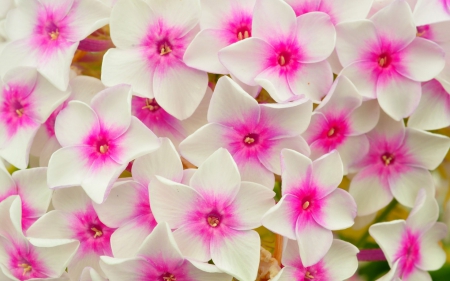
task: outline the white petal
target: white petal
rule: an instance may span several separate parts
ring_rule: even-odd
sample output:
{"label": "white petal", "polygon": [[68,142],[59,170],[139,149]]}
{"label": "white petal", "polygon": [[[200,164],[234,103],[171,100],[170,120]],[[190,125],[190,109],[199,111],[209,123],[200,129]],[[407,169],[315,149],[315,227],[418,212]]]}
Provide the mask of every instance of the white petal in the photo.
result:
{"label": "white petal", "polygon": [[76,2],[76,6],[74,4],[64,20],[71,22],[67,25],[70,31],[68,37],[69,41],[78,41],[85,38],[92,33],[98,29],[108,24],[109,20],[110,13],[110,9],[99,1],[81,0]]}
{"label": "white petal", "polygon": [[[421,270],[416,267],[413,267],[413,270],[408,277],[407,281],[432,281],[432,279],[429,273],[426,271]],[[402,279],[405,280],[405,278]],[[393,280],[396,281],[398,281],[397,280]],[[399,280],[401,279],[397,279]]]}
{"label": "white petal", "polygon": [[74,100],[78,100],[83,102],[87,104],[90,104],[93,97],[99,92],[105,89],[105,87],[102,82],[98,79],[90,76],[81,76],[74,77],[70,82],[70,86],[72,90],[71,96]]}
{"label": "white petal", "polygon": [[365,216],[373,213],[381,209],[387,205],[393,200],[393,196],[387,184],[383,184],[382,181],[376,173],[367,169],[365,169],[358,173],[352,180],[350,184],[349,192],[354,198],[358,207],[358,216]]}
{"label": "white petal", "polygon": [[352,276],[356,271],[358,267],[358,261],[356,256],[359,251],[355,246],[347,242],[340,240],[334,239],[330,249],[323,259],[324,266],[327,272],[327,277],[331,280],[346,280]]}
{"label": "white petal", "polygon": [[109,131],[114,135],[111,137],[118,137],[127,130],[130,125],[131,113],[131,97],[132,93],[130,85],[120,85],[103,90],[91,100],[91,107],[97,115],[103,130]]}
{"label": "white petal", "polygon": [[333,23],[332,23],[329,15],[321,12],[311,12],[297,17],[297,39],[302,47],[301,48],[303,53],[300,61],[310,63],[322,61],[329,57],[335,48],[336,38],[336,32]]}
{"label": "white petal", "polygon": [[179,156],[175,148],[170,140],[166,138],[160,138],[161,144],[157,150],[138,158],[133,163],[132,172],[133,178],[144,186],[148,186],[153,175],[158,175],[176,182],[181,182],[183,175],[183,166]]}
{"label": "white petal", "polygon": [[197,69],[212,73],[223,74],[227,74],[228,71],[219,60],[218,53],[220,50],[230,45],[228,38],[229,32],[224,30],[210,29],[204,29],[199,32],[190,44],[186,50],[183,59],[187,66]]}
{"label": "white petal", "polygon": [[[286,281],[297,280],[295,279],[299,277],[298,271],[296,268],[290,267],[285,267],[280,270],[277,275],[270,279],[272,281]],[[297,248],[297,247],[295,244],[294,246]]]}
{"label": "white petal", "polygon": [[234,200],[239,191],[241,179],[238,168],[230,153],[225,148],[221,148],[216,151],[201,164],[190,180],[190,185],[201,195],[209,200],[213,200],[215,202],[221,201],[230,202]]}
{"label": "white petal", "polygon": [[118,163],[125,164],[139,157],[155,150],[160,146],[160,142],[156,135],[138,119],[132,115],[130,125],[125,133],[113,141],[116,142],[119,149],[120,153],[117,155],[112,156]]}
{"label": "white petal", "polygon": [[78,101],[70,101],[66,108],[63,109],[58,115],[55,122],[55,133],[59,142],[62,146],[81,145],[89,133],[95,133],[100,129],[99,125],[99,121],[95,112],[85,103]]}
{"label": "white petal", "polygon": [[154,20],[156,19],[156,16],[145,1],[138,1],[135,0],[131,1],[119,1],[113,8],[111,12],[110,26],[111,32],[111,38],[115,46],[122,49],[130,48],[139,44],[144,39],[146,34],[148,31],[146,27]]}
{"label": "white petal", "polygon": [[401,220],[397,220],[393,221],[374,224],[369,228],[369,232],[383,251],[389,264],[391,266],[394,261],[395,255],[400,247],[402,247],[402,236],[406,230],[406,225],[405,221]]}
{"label": "white petal", "polygon": [[[288,76],[282,71],[280,71],[280,67],[276,66],[274,67],[270,66],[257,75],[254,80],[259,85],[266,90],[275,101],[281,103],[290,101],[296,99],[295,94],[289,84]],[[304,93],[301,93],[303,98]]]}
{"label": "white petal", "polygon": [[257,273],[260,257],[260,238],[257,232],[251,230],[249,231],[234,231],[227,237],[221,237],[212,241],[211,246],[211,255],[215,265],[220,269],[240,280],[256,280]]}
{"label": "white petal", "polygon": [[238,84],[228,77],[224,76],[219,79],[216,85],[210,104],[208,112],[208,121],[212,123],[219,123],[228,126],[232,126],[237,123],[240,124],[245,124],[246,122],[257,123],[260,117],[260,110],[257,101],[247,94]]}
{"label": "white petal", "polygon": [[204,281],[232,281],[233,277],[224,273],[214,265],[194,261],[190,261],[192,265],[187,267],[189,271],[189,275],[193,280]]}
{"label": "white petal", "polygon": [[300,251],[300,254],[302,262],[305,267],[313,265],[320,261],[323,258],[330,248],[333,241],[333,235],[331,231],[322,227],[313,220],[308,221],[304,223],[300,218],[297,222],[296,229],[296,237]]}
{"label": "white petal", "polygon": [[357,108],[362,104],[362,99],[353,83],[345,76],[338,76],[335,81],[329,92],[322,101],[317,108],[317,111],[324,112],[322,113],[328,112],[332,113],[334,111],[335,113],[346,112],[344,113],[351,112]]}
{"label": "white petal", "polygon": [[[414,10],[414,19],[417,25],[423,25],[431,23],[445,21],[450,19],[450,15],[448,3],[443,1],[437,0],[418,0],[416,6]],[[447,5],[447,7],[443,7],[443,5]]]}
{"label": "white petal", "polygon": [[41,238],[58,240],[61,239],[67,239],[73,237],[76,235],[71,228],[70,222],[70,218],[67,213],[57,210],[52,210],[41,217],[34,223],[29,228],[26,233],[28,237]]}
{"label": "white petal", "polygon": [[149,186],[150,206],[151,204],[152,211],[155,217],[158,222],[168,222],[172,229],[177,228],[186,223],[186,217],[191,209],[200,197],[196,191],[190,187],[156,176],[151,182]]}
{"label": "white petal", "polygon": [[0,198],[4,199],[10,195],[11,194],[17,193],[17,188],[15,183],[12,177],[8,171],[6,169],[1,160],[0,162]]}
{"label": "white petal", "polygon": [[187,67],[184,63],[178,63],[166,68],[160,64],[156,69],[153,79],[154,87],[154,94],[157,101],[163,109],[180,120],[183,120],[191,116],[200,103],[205,93],[207,87],[208,79],[207,73],[202,71]]}
{"label": "white petal", "polygon": [[99,255],[93,252],[84,255],[75,259],[73,259],[67,268],[67,271],[70,272],[69,275],[71,279],[69,280],[77,280],[79,279],[84,268],[89,267],[93,268],[94,269],[104,276],[104,274],[99,264],[100,259]]}
{"label": "white petal", "polygon": [[433,130],[446,127],[450,125],[450,95],[437,80],[432,80],[422,85],[422,96],[418,106],[408,120],[408,126],[411,127],[424,130]]}
{"label": "white petal", "polygon": [[417,107],[420,101],[421,93],[421,87],[420,83],[409,79],[398,74],[394,74],[394,75],[380,79],[377,85],[377,94],[379,103],[381,107],[389,116],[398,121],[412,114],[412,113]]}
{"label": "white petal", "polygon": [[102,256],[100,260],[100,265],[101,269],[105,272],[108,277],[109,281],[135,280],[145,277],[145,275],[140,270],[149,266],[147,261],[143,258],[139,257],[124,259],[120,259],[104,256]]}
{"label": "white petal", "polygon": [[323,156],[316,160],[312,164],[312,182],[316,185],[319,190],[321,198],[329,194],[336,189],[341,182],[343,177],[343,165],[339,153],[335,150]]}
{"label": "white petal", "polygon": [[245,230],[254,229],[261,226],[262,218],[263,216],[275,203],[273,198],[275,194],[274,192],[259,184],[248,182],[242,182],[238,193],[235,200],[232,203],[235,209],[236,214],[239,214],[238,226],[229,226],[237,230]]}
{"label": "white petal", "polygon": [[308,98],[315,102],[319,101],[327,94],[330,89],[333,82],[333,73],[329,64],[327,61],[320,61],[322,62],[308,64],[306,63],[301,65],[300,69],[296,72],[294,76],[288,78],[290,87],[292,91],[295,95],[300,96],[304,95]]}
{"label": "white petal", "polygon": [[351,136],[347,137],[346,141],[340,145],[337,149],[341,158],[343,165],[343,169],[344,175],[346,175],[353,172],[353,171],[358,169],[356,166],[367,154],[369,152],[370,146],[368,139],[366,135],[361,135],[357,136]]}
{"label": "white petal", "polygon": [[326,228],[332,230],[336,230],[345,229],[350,227],[354,224],[354,220],[356,216],[357,208],[355,201],[351,195],[347,192],[339,188],[338,188],[326,197],[321,200],[323,203],[320,214],[312,214],[317,223]]}
{"label": "white petal", "polygon": [[198,227],[203,227],[196,224],[193,223],[182,226],[174,231],[174,236],[177,243],[183,255],[192,259],[202,262],[208,262],[211,258],[210,244],[211,240],[210,234],[198,235]]}
{"label": "white petal", "polygon": [[78,281],[107,281],[107,279],[103,278],[95,269],[88,267],[86,267],[83,271],[80,277],[80,280]]}
{"label": "white petal", "polygon": [[22,229],[21,220],[22,222],[22,202],[19,196],[10,196],[0,202],[0,214],[2,223],[2,227],[0,229],[0,237],[7,239],[13,243],[23,243],[23,239],[25,239]]}
{"label": "white petal", "polygon": [[0,55],[0,60],[2,61],[2,65],[0,67],[0,72],[2,76],[10,70],[20,66],[37,67],[39,55],[38,50],[34,49],[30,46],[29,40],[23,39],[21,40],[13,41],[7,44],[3,49]]}
{"label": "white petal", "polygon": [[341,76],[345,76],[351,80],[351,82],[355,85],[359,92],[362,96],[370,99],[374,99],[377,95],[376,91],[377,87],[377,82],[378,80],[374,78],[372,73],[374,70],[373,62],[357,61],[358,62],[352,63],[343,69],[339,75]]}
{"label": "white petal", "polygon": [[278,203],[267,211],[262,218],[262,222],[263,226],[267,228],[273,232],[283,235],[290,239],[296,239],[296,222],[300,211],[293,209],[292,206],[298,205],[299,199],[289,194],[284,195]]}
{"label": "white petal", "polygon": [[394,196],[401,204],[409,207],[413,207],[417,196],[420,189],[425,188],[427,194],[431,195],[435,193],[432,176],[429,171],[421,168],[408,167],[407,170],[402,173],[399,173],[395,176],[389,178],[389,183],[391,191]]}
{"label": "white petal", "polygon": [[324,4],[331,5],[331,9],[334,20],[337,24],[343,21],[349,21],[362,19],[366,18],[373,3],[373,0],[361,0],[356,2],[352,0],[325,0],[320,3]]}
{"label": "white petal", "polygon": [[448,232],[448,227],[444,223],[438,222],[428,231],[421,237],[420,248],[421,252],[421,256],[420,261],[417,265],[417,267],[425,271],[437,270],[443,266],[446,260],[446,253],[439,244],[439,241],[443,239],[447,236]]}
{"label": "white petal", "polygon": [[431,170],[436,169],[442,161],[446,153],[450,147],[450,138],[442,135],[429,133],[429,132],[422,131],[411,128],[406,129],[405,143],[413,157],[415,162],[413,165]]}
{"label": "white petal", "polygon": [[257,75],[267,68],[266,60],[273,56],[274,52],[273,47],[261,39],[255,38],[250,38],[236,43],[222,49],[219,53],[219,59],[224,66],[237,78],[246,84],[253,86],[257,85],[254,80]]}
{"label": "white petal", "polygon": [[71,213],[83,210],[87,208],[92,204],[90,199],[81,187],[72,187],[70,188],[58,189],[53,193],[52,204],[56,210],[64,212]]}
{"label": "white petal", "polygon": [[264,166],[262,165],[260,161],[256,160],[250,160],[242,163],[238,163],[242,181],[248,181],[260,184],[265,186],[269,188],[269,189],[273,189],[275,182],[274,174]]}
{"label": "white petal", "polygon": [[292,8],[286,3],[280,0],[275,0],[271,1],[256,1],[253,13],[252,32],[252,36],[264,39],[265,40],[275,39],[279,36],[285,38],[294,33],[296,29],[296,16]]}
{"label": "white petal", "polygon": [[102,82],[107,86],[112,86],[124,83],[132,85],[134,91],[139,94],[149,98],[154,98],[153,85],[154,70],[153,66],[149,66],[149,62],[142,56],[142,50],[138,48],[134,48],[132,49],[123,50],[117,49],[109,49],[104,56],[102,65],[101,78]]}
{"label": "white petal", "polygon": [[427,195],[424,189],[419,191],[413,207],[406,221],[408,228],[413,230],[425,231],[429,229],[432,225],[436,223],[439,215],[439,206],[434,196]]}
{"label": "white petal", "polygon": [[403,145],[405,137],[405,125],[403,121],[397,121],[388,116],[385,112],[381,111],[380,116],[378,123],[373,130],[366,135],[370,138],[368,139],[375,138],[375,139],[379,136],[384,136],[384,138],[390,142],[392,146],[397,148]]}
{"label": "white petal", "polygon": [[[35,26],[35,22],[34,20],[40,7],[40,3],[36,2],[22,1],[21,3],[17,3],[17,1],[10,1],[15,3],[11,3],[9,7],[4,3],[9,1],[5,1],[1,5],[5,8],[9,8],[9,13],[6,14],[7,10],[5,12],[5,16],[1,18],[6,20],[5,27],[7,34],[8,38],[13,41],[25,38],[32,36]],[[11,9],[15,7],[17,9]]]}
{"label": "white petal", "polygon": [[393,1],[392,3],[379,11],[369,19],[374,23],[378,33],[399,45],[400,48],[407,46],[416,36],[416,26],[413,19],[411,9],[406,1]]}
{"label": "white petal", "polygon": [[147,236],[151,233],[151,229],[139,219],[134,220],[130,221],[117,229],[114,232],[111,236],[111,246],[114,257],[119,258],[124,258],[135,257],[138,250],[141,245],[144,241]]}
{"label": "white petal", "polygon": [[370,131],[375,127],[378,122],[380,114],[380,108],[376,100],[369,100],[365,101],[349,115],[349,119],[351,124],[351,131],[350,135],[360,135],[366,133]]}
{"label": "white petal", "polygon": [[295,151],[287,149],[281,150],[282,183],[282,194],[285,195],[291,193],[293,189],[297,188],[299,183],[305,181],[309,182],[308,177],[310,177],[312,166],[312,161],[307,157]]}
{"label": "white petal", "polygon": [[83,152],[84,147],[76,146],[73,146],[60,149],[53,154],[50,159],[48,169],[48,184],[50,188],[63,187],[67,187],[71,186],[80,185],[87,174],[89,170],[90,166],[88,160],[84,157]]}

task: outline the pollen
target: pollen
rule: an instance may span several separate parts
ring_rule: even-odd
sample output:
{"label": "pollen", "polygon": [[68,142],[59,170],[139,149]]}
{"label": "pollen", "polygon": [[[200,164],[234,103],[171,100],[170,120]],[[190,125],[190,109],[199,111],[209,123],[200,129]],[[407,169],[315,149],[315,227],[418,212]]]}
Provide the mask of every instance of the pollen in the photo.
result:
{"label": "pollen", "polygon": [[251,144],[255,142],[255,139],[251,137],[249,137],[247,136],[244,140],[245,143],[247,144]]}
{"label": "pollen", "polygon": [[218,226],[220,222],[219,218],[218,218],[214,216],[209,216],[207,220],[209,225],[214,228]]}
{"label": "pollen", "polygon": [[165,43],[161,46],[160,51],[160,55],[162,56],[167,54],[171,52],[172,52],[172,50],[169,45],[166,44],[168,43]]}
{"label": "pollen", "polygon": [[101,153],[104,154],[108,152],[109,148],[109,146],[105,144],[106,145],[101,145],[100,148],[99,147]]}
{"label": "pollen", "polygon": [[245,30],[243,34],[242,31],[239,31],[237,36],[239,41],[241,41],[241,40],[249,38],[249,33],[246,29],[246,32]]}
{"label": "pollen", "polygon": [[24,275],[28,273],[29,271],[30,273],[32,269],[31,265],[24,263],[20,264],[19,263],[19,267],[23,268],[23,274],[21,275]]}
{"label": "pollen", "polygon": [[328,131],[327,136],[329,137],[333,136],[335,134],[335,130],[336,129],[332,128]]}
{"label": "pollen", "polygon": [[385,166],[388,166],[393,162],[394,158],[392,155],[386,154],[382,156],[382,160],[384,161]]}
{"label": "pollen", "polygon": [[304,202],[302,206],[303,210],[305,210],[310,206],[310,202],[309,201],[305,201],[307,202]]}
{"label": "pollen", "polygon": [[314,276],[312,275],[311,274],[308,270],[305,274],[305,278],[308,279],[312,280],[313,278],[314,280]]}
{"label": "pollen", "polygon": [[94,238],[101,237],[103,235],[102,231],[101,231],[94,227],[91,228],[91,229],[94,233]]}
{"label": "pollen", "polygon": [[16,109],[15,112],[18,116],[18,117],[22,117],[23,115],[24,109],[22,108],[20,109]]}
{"label": "pollen", "polygon": [[163,280],[166,281],[174,281],[178,280],[176,278],[173,274],[169,274],[171,275],[165,276],[164,275]]}
{"label": "pollen", "polygon": [[149,109],[150,111],[154,111],[160,108],[159,107],[155,102],[152,101],[154,100],[146,99],[146,105],[141,109]]}
{"label": "pollen", "polygon": [[59,36],[59,32],[57,28],[56,30],[49,32],[50,39],[54,41],[55,40],[57,40]]}
{"label": "pollen", "polygon": [[286,63],[285,57],[282,55],[280,55],[278,59],[278,61],[279,65],[284,66]]}

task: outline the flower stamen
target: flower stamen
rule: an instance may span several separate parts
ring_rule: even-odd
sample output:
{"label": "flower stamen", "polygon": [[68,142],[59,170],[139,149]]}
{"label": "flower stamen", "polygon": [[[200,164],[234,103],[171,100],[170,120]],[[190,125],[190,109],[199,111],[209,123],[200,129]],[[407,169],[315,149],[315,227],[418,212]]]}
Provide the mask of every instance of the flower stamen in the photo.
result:
{"label": "flower stamen", "polygon": [[50,39],[54,41],[55,40],[57,40],[59,36],[59,32],[57,28],[56,30],[49,32]]}
{"label": "flower stamen", "polygon": [[255,139],[251,137],[247,136],[244,140],[245,143],[250,144],[254,143],[255,141]]}
{"label": "flower stamen", "polygon": [[105,144],[106,145],[101,145],[99,149],[102,154],[104,154],[108,152],[109,148],[109,146]]}
{"label": "flower stamen", "polygon": [[310,202],[309,201],[305,201],[307,202],[304,202],[302,206],[303,210],[305,210],[310,206]]}
{"label": "flower stamen", "polygon": [[22,117],[23,115],[24,109],[22,108],[18,109],[15,110],[15,111],[18,116],[18,117]]}
{"label": "flower stamen", "polygon": [[278,61],[279,65],[284,66],[286,63],[285,57],[282,55],[280,55],[278,59]]}
{"label": "flower stamen", "polygon": [[170,47],[170,46],[167,45],[167,43],[165,43],[161,46],[160,51],[160,55],[162,56],[167,54],[173,51],[172,50]]}
{"label": "flower stamen", "polygon": [[171,275],[165,276],[164,275],[163,280],[166,281],[174,281],[178,280],[176,278],[173,274],[169,274]]}
{"label": "flower stamen", "polygon": [[95,231],[94,238],[101,237],[103,235],[102,231],[101,231],[94,227],[91,228],[91,229],[94,233]]}
{"label": "flower stamen", "polygon": [[385,166],[389,166],[394,160],[394,156],[390,154],[386,153],[388,154],[381,155],[383,156],[381,157],[385,165]]}
{"label": "flower stamen", "polygon": [[159,109],[159,107],[153,100],[147,99],[146,100],[146,105],[141,109],[149,109],[150,111],[154,111],[158,109]]}
{"label": "flower stamen", "polygon": [[336,129],[332,128],[328,131],[327,136],[329,137],[333,136],[335,134],[335,130]]}
{"label": "flower stamen", "polygon": [[208,222],[210,226],[214,228],[218,226],[220,222],[219,218],[215,216],[209,216],[207,219]]}
{"label": "flower stamen", "polygon": [[31,265],[24,263],[17,265],[22,268],[23,268],[23,274],[21,275],[24,275],[31,271],[32,269]]}
{"label": "flower stamen", "polygon": [[314,279],[314,275],[313,277],[309,271],[308,270],[305,274],[305,278],[308,279],[312,279],[310,280]]}

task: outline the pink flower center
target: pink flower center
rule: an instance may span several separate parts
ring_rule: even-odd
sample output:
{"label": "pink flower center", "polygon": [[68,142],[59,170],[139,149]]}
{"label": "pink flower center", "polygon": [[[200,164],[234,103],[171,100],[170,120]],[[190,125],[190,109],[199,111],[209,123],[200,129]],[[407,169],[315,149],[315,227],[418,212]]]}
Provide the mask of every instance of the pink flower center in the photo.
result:
{"label": "pink flower center", "polygon": [[47,22],[45,26],[45,31],[47,34],[49,38],[49,39],[53,41],[58,39],[59,35],[59,31],[58,27],[55,23],[51,22]]}
{"label": "pink flower center", "polygon": [[101,138],[103,139],[98,140],[96,144],[96,148],[97,152],[101,153],[102,154],[106,154],[109,150],[109,144],[108,140]]}
{"label": "pink flower center", "polygon": [[21,118],[23,116],[24,112],[24,107],[20,101],[18,100],[13,100],[11,103],[11,108],[13,112],[17,117]]}
{"label": "pink flower center", "polygon": [[249,27],[245,25],[238,28],[236,34],[238,40],[240,41],[247,38],[251,37],[251,31]]}
{"label": "pink flower center", "polygon": [[161,281],[176,281],[177,279],[173,274],[169,273],[166,273],[161,276]]}
{"label": "pink flower center", "polygon": [[213,228],[215,228],[219,226],[220,225],[221,217],[219,214],[215,213],[210,213],[207,217],[207,221],[209,225]]}
{"label": "pink flower center", "polygon": [[395,159],[395,156],[393,154],[389,153],[386,153],[381,156],[381,159],[385,166],[388,166],[394,163]]}
{"label": "pink flower center", "polygon": [[391,63],[392,59],[390,55],[386,53],[382,53],[384,54],[379,55],[378,59],[378,63],[380,67],[385,68],[389,67]]}
{"label": "pink flower center", "polygon": [[416,27],[417,33],[416,31],[416,36],[418,37],[422,37],[426,38],[427,36],[428,31],[429,33],[430,26],[428,25],[423,25],[425,26],[420,26]]}
{"label": "pink flower center", "polygon": [[292,55],[291,54],[289,51],[283,51],[279,53],[278,58],[278,63],[281,67],[282,66],[288,65],[291,60]]}
{"label": "pink flower center", "polygon": [[173,48],[173,46],[167,41],[169,40],[163,40],[159,42],[158,46],[159,54],[162,56],[166,55],[172,52]]}
{"label": "pink flower center", "polygon": [[308,201],[304,201],[306,202],[303,202],[302,206],[303,210],[307,210],[310,206],[310,202]]}
{"label": "pink flower center", "polygon": [[100,237],[104,234],[103,233],[100,226],[94,226],[89,229],[93,232],[93,237],[95,238]]}
{"label": "pink flower center", "polygon": [[244,137],[243,142],[248,146],[252,146],[258,143],[259,141],[259,135],[254,133],[250,133]]}
{"label": "pink flower center", "polygon": [[305,272],[305,277],[303,277],[307,280],[313,280],[314,278],[314,276],[312,272],[308,271]]}
{"label": "pink flower center", "polygon": [[148,110],[153,112],[158,110],[159,108],[160,110],[160,107],[158,103],[157,103],[155,99],[146,99],[146,105],[141,108],[144,109],[148,109]]}
{"label": "pink flower center", "polygon": [[332,138],[337,136],[339,130],[337,129],[339,128],[333,127],[328,131],[327,136],[330,138]]}
{"label": "pink flower center", "polygon": [[19,269],[20,268],[23,268],[23,272],[22,275],[25,276],[27,274],[31,274],[32,268],[32,266],[30,264],[26,263],[22,263],[18,264]]}

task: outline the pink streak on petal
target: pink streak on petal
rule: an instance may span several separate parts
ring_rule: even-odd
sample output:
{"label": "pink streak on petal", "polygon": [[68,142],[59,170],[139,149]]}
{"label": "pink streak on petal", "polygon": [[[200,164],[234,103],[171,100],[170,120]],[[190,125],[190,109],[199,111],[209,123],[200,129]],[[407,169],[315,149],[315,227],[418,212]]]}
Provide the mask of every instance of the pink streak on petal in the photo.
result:
{"label": "pink streak on petal", "polygon": [[[79,253],[82,254],[94,253],[100,255],[105,255],[112,256],[112,252],[110,244],[110,238],[115,229],[114,228],[110,228],[103,224],[98,217],[92,205],[89,205],[86,209],[70,214],[69,224],[73,234],[72,238],[80,241]],[[95,230],[92,229],[94,228],[102,232],[102,235],[94,238],[95,234]]]}
{"label": "pink streak on petal", "polygon": [[[182,122],[177,119],[168,113],[153,99],[142,98],[134,96],[132,99],[132,114],[140,120],[159,137],[165,137],[174,138],[181,142],[187,135],[187,133],[183,127]],[[152,111],[148,107],[149,103],[152,107]]]}
{"label": "pink streak on petal", "polygon": [[189,264],[185,259],[181,264],[179,260],[168,260],[161,254],[160,258],[141,256],[140,257],[144,258],[147,262],[145,266],[139,270],[138,277],[137,281],[160,280],[168,280],[163,277],[170,277],[172,274],[175,279],[172,280],[192,281],[196,281],[191,277],[189,275]]}
{"label": "pink streak on petal", "polygon": [[34,86],[26,85],[16,85],[10,84],[3,87],[2,92],[2,97],[0,105],[0,121],[6,129],[9,138],[14,136],[20,128],[32,128],[38,126],[37,122],[34,120],[36,117],[34,106],[34,101],[32,93]]}
{"label": "pink streak on petal", "polygon": [[223,39],[231,45],[232,44],[242,40],[242,39],[239,39],[239,33],[241,33],[243,40],[245,35],[247,31],[248,36],[247,38],[251,37],[252,33],[252,11],[241,10],[237,6],[232,9],[230,16],[226,17],[222,24],[222,29],[228,32],[227,37]]}
{"label": "pink streak on petal", "polygon": [[141,225],[145,225],[151,231],[156,227],[157,223],[154,217],[150,207],[148,188],[140,184],[137,194],[136,192],[135,204],[134,208],[135,210],[130,220],[134,218],[138,219]]}
{"label": "pink streak on petal", "polygon": [[341,146],[348,138],[348,136],[351,132],[351,126],[347,117],[349,112],[337,112],[330,108],[327,113],[324,113],[326,119],[319,119],[320,121],[314,125],[320,127],[320,129],[314,129],[318,132],[307,139],[308,143],[311,144],[314,142],[324,151],[329,152]]}
{"label": "pink streak on petal", "polygon": [[393,261],[401,259],[399,266],[402,275],[405,280],[415,269],[415,264],[420,264],[422,256],[421,257],[420,241],[420,237],[419,233],[415,233],[408,229],[407,229],[403,235],[401,240],[401,244],[397,253],[395,253]]}
{"label": "pink streak on petal", "polygon": [[446,91],[442,84],[437,80],[434,79],[430,81],[425,83],[424,82],[422,87],[427,87],[428,91],[428,93],[432,94],[435,98],[439,99],[442,103],[444,103],[446,110],[446,112],[450,112],[450,93]]}
{"label": "pink streak on petal", "polygon": [[434,41],[435,38],[433,37],[435,36],[433,31],[432,26],[428,25],[425,25],[421,26],[417,26],[417,36],[420,37],[433,41]]}
{"label": "pink streak on petal", "polygon": [[[325,265],[323,261],[319,261],[319,262],[313,265],[308,267],[304,267],[301,261],[302,260],[297,260],[295,266],[295,271],[294,275],[297,276],[295,280],[308,281],[323,281],[330,280],[329,275],[326,269]],[[314,278],[312,279],[307,277],[305,276],[311,276]]]}
{"label": "pink streak on petal", "polygon": [[[48,270],[45,265],[40,259],[40,258],[31,245],[24,244],[20,245],[18,244],[12,243],[9,245],[5,245],[7,254],[9,259],[7,264],[7,268],[9,269],[13,276],[20,280],[26,280],[34,278],[41,278],[50,277],[47,275]],[[23,264],[31,266],[31,270],[24,274],[24,267],[18,266]]]}

